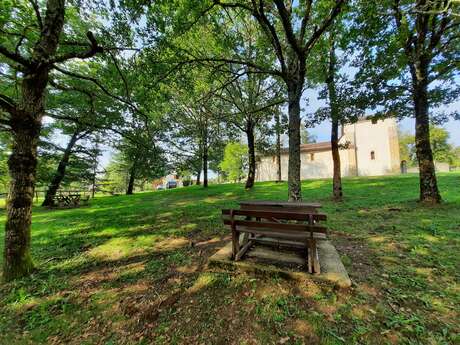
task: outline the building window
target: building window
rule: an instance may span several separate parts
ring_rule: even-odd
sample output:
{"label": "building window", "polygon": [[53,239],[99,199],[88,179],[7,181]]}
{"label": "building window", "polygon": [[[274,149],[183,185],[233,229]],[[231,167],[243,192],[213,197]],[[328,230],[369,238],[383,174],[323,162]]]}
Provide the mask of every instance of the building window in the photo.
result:
{"label": "building window", "polygon": [[371,154],[371,160],[375,160],[375,152],[373,151],[372,150],[370,156]]}
{"label": "building window", "polygon": [[314,161],[314,153],[310,153],[310,160],[313,161]]}

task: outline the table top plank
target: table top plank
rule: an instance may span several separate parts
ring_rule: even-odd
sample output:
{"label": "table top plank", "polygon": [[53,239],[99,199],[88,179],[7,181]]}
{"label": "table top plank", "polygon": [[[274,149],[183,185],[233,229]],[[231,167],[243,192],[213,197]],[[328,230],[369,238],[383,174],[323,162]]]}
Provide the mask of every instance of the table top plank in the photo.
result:
{"label": "table top plank", "polygon": [[250,206],[254,205],[255,206],[262,206],[283,207],[297,207],[301,208],[303,207],[320,208],[323,206],[319,203],[297,202],[289,202],[273,200],[250,200],[246,201],[240,201],[239,204],[241,205]]}

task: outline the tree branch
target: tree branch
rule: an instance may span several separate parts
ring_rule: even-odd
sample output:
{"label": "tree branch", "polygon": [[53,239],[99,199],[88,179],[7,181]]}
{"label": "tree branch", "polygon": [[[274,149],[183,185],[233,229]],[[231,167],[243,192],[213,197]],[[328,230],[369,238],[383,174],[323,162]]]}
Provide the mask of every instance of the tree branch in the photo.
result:
{"label": "tree branch", "polygon": [[93,56],[97,54],[98,53],[102,53],[104,49],[100,46],[99,46],[94,36],[91,31],[88,31],[86,35],[88,39],[90,42],[90,47],[87,51],[83,52],[72,52],[64,54],[60,56],[58,56],[50,60],[51,65],[52,64],[64,62],[70,59],[78,58],[79,59],[85,59]]}
{"label": "tree branch", "polygon": [[20,64],[25,67],[30,67],[30,61],[22,56],[22,55],[16,52],[12,52],[7,49],[7,48],[0,44],[0,54],[1,54],[10,59]]}
{"label": "tree branch", "polygon": [[321,36],[325,30],[329,27],[340,12],[342,5],[348,0],[336,0],[336,3],[334,7],[331,11],[327,18],[323,21],[320,27],[316,29],[315,30],[312,35],[303,48],[304,52],[308,52],[313,46],[316,42]]}
{"label": "tree branch", "polygon": [[301,56],[302,51],[296,38],[291,23],[290,14],[286,8],[283,0],[274,0],[278,10],[284,30],[286,38],[288,42],[296,53]]}
{"label": "tree branch", "polygon": [[32,6],[35,12],[36,17],[38,26],[41,32],[43,29],[43,24],[41,16],[40,11],[38,4],[35,0],[29,0],[29,2]]}
{"label": "tree branch", "polygon": [[0,94],[0,108],[4,110],[6,112],[10,114],[14,114],[17,110],[17,106],[14,101],[14,100],[7,96],[2,94]]}

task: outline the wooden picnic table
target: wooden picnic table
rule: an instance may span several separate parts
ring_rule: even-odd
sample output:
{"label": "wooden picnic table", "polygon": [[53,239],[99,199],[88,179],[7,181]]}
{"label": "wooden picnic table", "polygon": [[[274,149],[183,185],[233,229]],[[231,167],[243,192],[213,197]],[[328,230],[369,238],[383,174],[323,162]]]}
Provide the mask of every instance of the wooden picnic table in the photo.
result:
{"label": "wooden picnic table", "polygon": [[89,195],[85,196],[84,194],[82,199],[82,193],[68,192],[59,192],[54,198],[54,205],[58,207],[78,207],[82,203],[86,205],[88,204],[89,199]]}
{"label": "wooden picnic table", "polygon": [[317,240],[326,239],[327,228],[318,224],[322,221],[326,221],[327,216],[319,211],[321,204],[317,203],[273,201],[252,200],[240,202],[240,210],[222,210],[224,223],[232,229],[232,253],[235,260],[240,260],[254,243],[258,242],[264,244],[301,248],[307,248],[307,257],[306,264],[310,273],[320,273],[320,268],[317,247]]}
{"label": "wooden picnic table", "polygon": [[281,210],[285,211],[306,212],[318,212],[318,209],[323,206],[319,203],[295,202],[288,202],[273,200],[250,200],[248,201],[243,201],[239,202],[240,209],[247,210]]}
{"label": "wooden picnic table", "polygon": [[77,193],[73,194],[71,193],[67,193],[65,194],[61,193],[55,196],[55,203],[60,207],[69,207],[73,206],[74,207],[79,206],[81,197],[81,194]]}

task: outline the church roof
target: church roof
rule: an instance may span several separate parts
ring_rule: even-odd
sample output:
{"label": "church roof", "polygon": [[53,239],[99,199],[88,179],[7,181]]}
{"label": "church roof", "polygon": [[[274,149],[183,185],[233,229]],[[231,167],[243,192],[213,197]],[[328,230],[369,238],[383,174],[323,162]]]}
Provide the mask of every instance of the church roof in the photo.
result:
{"label": "church roof", "polygon": [[[331,148],[331,143],[329,142],[318,142],[320,143],[315,143],[301,144],[300,147],[300,151],[303,152],[312,152],[329,151],[333,148]],[[282,151],[284,153],[288,153],[288,148],[283,148]]]}
{"label": "church roof", "polygon": [[[315,143],[301,144],[300,147],[300,151],[306,153],[322,152],[327,151],[331,151],[332,149],[331,142],[327,141],[329,142],[321,142]],[[281,153],[288,153],[288,148],[283,148]],[[354,148],[354,145],[349,143],[350,144],[346,147],[349,148]]]}
{"label": "church roof", "polygon": [[324,151],[328,151],[332,149],[331,144],[331,142],[318,142],[320,143],[315,143],[301,144],[300,147],[301,152],[313,152]]}

